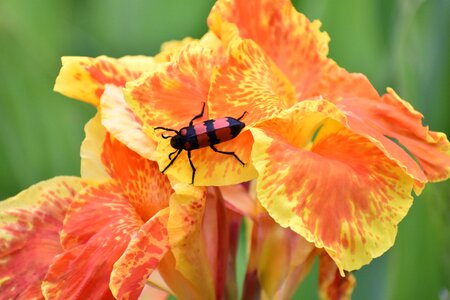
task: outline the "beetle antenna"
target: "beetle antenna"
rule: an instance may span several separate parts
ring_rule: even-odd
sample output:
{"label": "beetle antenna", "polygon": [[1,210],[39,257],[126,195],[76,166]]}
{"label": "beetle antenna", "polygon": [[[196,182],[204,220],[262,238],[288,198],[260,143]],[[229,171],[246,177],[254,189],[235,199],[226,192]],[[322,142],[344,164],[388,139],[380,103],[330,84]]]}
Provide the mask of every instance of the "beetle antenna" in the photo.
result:
{"label": "beetle antenna", "polygon": [[176,130],[168,128],[162,127],[154,127],[154,130],[163,130],[170,131],[174,132],[178,134],[179,132]]}
{"label": "beetle antenna", "polygon": [[241,120],[247,113],[247,111],[243,111],[245,112],[238,118],[237,119],[237,120]]}

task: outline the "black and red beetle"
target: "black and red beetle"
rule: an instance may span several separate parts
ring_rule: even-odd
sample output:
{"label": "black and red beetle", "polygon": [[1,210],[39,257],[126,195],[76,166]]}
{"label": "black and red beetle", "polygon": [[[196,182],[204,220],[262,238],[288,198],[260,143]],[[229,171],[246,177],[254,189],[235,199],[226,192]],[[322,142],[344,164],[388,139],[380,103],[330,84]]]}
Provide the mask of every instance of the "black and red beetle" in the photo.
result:
{"label": "black and red beetle", "polygon": [[[233,152],[230,152],[218,150],[214,145],[233,139],[240,133],[246,124],[240,121],[246,115],[246,111],[237,119],[230,117],[215,119],[211,119],[195,125],[194,126],[193,121],[202,117],[203,116],[206,103],[204,101],[201,113],[193,117],[188,126],[178,130],[162,127],[155,127],[154,130],[164,130],[174,132],[177,134],[173,136],[161,135],[165,139],[171,138],[170,142],[175,151],[169,154],[170,163],[162,171],[163,174],[174,162],[182,151],[185,150],[188,152],[188,157],[192,170],[192,185],[194,181],[196,169],[191,159],[191,151],[209,146],[214,151],[222,154],[233,155],[244,167],[245,163]],[[172,160],[172,155],[176,154],[174,158]]]}

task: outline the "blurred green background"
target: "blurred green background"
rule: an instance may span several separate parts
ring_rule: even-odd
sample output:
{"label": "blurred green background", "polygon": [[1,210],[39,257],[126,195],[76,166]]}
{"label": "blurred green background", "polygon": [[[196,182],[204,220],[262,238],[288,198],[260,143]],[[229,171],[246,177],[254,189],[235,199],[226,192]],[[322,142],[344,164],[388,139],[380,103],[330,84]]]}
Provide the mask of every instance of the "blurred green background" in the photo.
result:
{"label": "blurred green background", "polygon": [[[15,0],[0,0],[0,199],[4,199],[41,180],[58,175],[79,175],[79,147],[84,135],[83,126],[94,113],[94,109],[86,104],[68,99],[51,91],[60,67],[60,57],[64,55],[95,56],[104,54],[115,57],[136,54],[154,55],[162,42],[187,36],[199,37],[206,32],[206,17],[214,2],[210,0],[123,1],[119,0],[45,0],[37,1]],[[450,0],[340,0],[300,0],[293,3],[311,19],[322,19],[323,29],[331,35],[330,56],[350,71],[365,73],[381,93],[389,85],[425,115],[425,122],[434,130],[450,133]],[[396,245],[386,254],[356,273],[358,284],[354,294],[355,299],[445,299],[445,291],[450,285],[450,224],[449,183],[430,184],[421,196],[417,198],[409,214],[400,225]],[[308,278],[295,298],[316,299],[316,270]]]}

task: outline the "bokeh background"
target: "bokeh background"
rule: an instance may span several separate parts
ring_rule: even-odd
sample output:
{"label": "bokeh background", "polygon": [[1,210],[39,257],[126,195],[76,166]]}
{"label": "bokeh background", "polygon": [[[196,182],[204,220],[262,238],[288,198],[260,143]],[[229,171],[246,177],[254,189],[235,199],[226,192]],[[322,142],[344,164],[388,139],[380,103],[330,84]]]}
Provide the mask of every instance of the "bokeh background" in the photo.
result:
{"label": "bokeh background", "polygon": [[[94,114],[94,109],[86,104],[68,99],[51,91],[60,67],[60,57],[65,55],[96,56],[104,54],[114,57],[137,54],[154,55],[164,41],[182,38],[186,36],[199,37],[207,31],[206,18],[214,0],[168,0],[164,1],[80,0],[0,0],[0,199],[7,198],[34,183],[58,175],[79,175],[79,147],[84,135],[83,126]],[[331,35],[330,56],[350,71],[361,72],[367,75],[381,93],[389,85],[425,115],[424,122],[436,131],[450,132],[450,0],[299,0],[294,2],[296,7],[310,18],[322,20],[323,29]],[[446,291],[450,286],[450,183],[429,184],[415,202],[410,212],[400,225],[396,245],[383,256],[356,273],[358,283],[353,299],[450,299]],[[317,266],[296,294],[296,298],[317,299]],[[242,243],[238,268],[242,279],[244,267]]]}

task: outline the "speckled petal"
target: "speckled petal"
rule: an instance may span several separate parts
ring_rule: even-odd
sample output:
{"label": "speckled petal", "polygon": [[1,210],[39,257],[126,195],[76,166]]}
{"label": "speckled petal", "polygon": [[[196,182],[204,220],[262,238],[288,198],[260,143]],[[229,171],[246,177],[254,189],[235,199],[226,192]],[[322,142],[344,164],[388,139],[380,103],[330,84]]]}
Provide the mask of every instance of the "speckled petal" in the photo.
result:
{"label": "speckled petal", "polygon": [[114,299],[109,288],[110,277],[114,264],[124,252],[133,234],[139,230],[143,223],[136,211],[122,194],[119,186],[108,182],[84,189],[72,204],[65,219],[61,240],[65,251],[53,260],[42,286],[43,292],[46,298],[55,299],[67,299],[75,296],[80,299]]}
{"label": "speckled petal", "polygon": [[[125,92],[126,100],[132,109],[143,122],[145,128],[152,129],[153,127],[160,126],[176,129],[186,126],[193,117],[200,113],[203,102],[207,102],[211,73],[217,59],[213,54],[211,50],[202,46],[196,43],[190,43],[183,47],[170,62],[163,65],[157,70],[135,81],[128,83]],[[203,120],[208,118],[208,109],[206,109]]]}
{"label": "speckled petal", "polygon": [[157,65],[152,57],[138,56],[126,56],[119,59],[110,58],[105,56],[101,56],[96,58],[84,57],[62,57],[62,67],[56,81],[54,90],[67,96],[73,98],[98,106],[102,94],[104,90],[105,84],[112,84],[120,87],[124,87],[126,82],[136,79],[144,72],[153,70]]}
{"label": "speckled petal", "polygon": [[411,193],[414,181],[394,161],[389,159],[371,140],[356,134],[345,127],[345,118],[329,101],[303,101],[259,129],[252,129],[255,140],[252,157],[259,174],[257,181],[257,192],[260,202],[280,225],[289,227],[320,248],[324,248],[337,264],[341,271],[358,269],[383,253],[393,245],[397,229],[397,225],[406,214],[412,202]]}
{"label": "speckled petal", "polygon": [[167,222],[169,214],[169,209],[167,208],[160,211],[144,224],[137,233],[131,240],[127,248],[123,254],[114,265],[111,276],[110,287],[112,292],[116,299],[137,299],[143,290],[148,277],[157,267],[163,257],[169,249],[169,244],[167,232]]}
{"label": "speckled petal", "polygon": [[283,109],[291,106],[297,102],[294,88],[285,76],[257,44],[250,40],[235,39],[230,45],[228,51],[228,59],[224,64],[216,68],[213,74],[211,88],[209,95],[210,99],[210,118],[216,118],[223,117],[223,111],[225,111],[231,116],[240,116],[246,110],[247,114],[243,120],[246,124],[251,126],[275,115]]}
{"label": "speckled petal", "polygon": [[60,235],[66,211],[77,192],[82,188],[83,184],[79,178],[71,177],[57,177],[32,186],[15,196],[0,202],[0,294],[2,299],[42,299],[41,285],[52,259],[63,251],[60,242]]}
{"label": "speckled petal", "polygon": [[148,160],[131,150],[114,138],[107,134],[103,146],[103,150],[101,158],[104,165],[108,173],[121,187],[122,193],[136,210],[141,218],[146,221],[158,211],[168,206],[170,197],[173,192],[171,185],[167,176],[161,173],[156,162]]}

